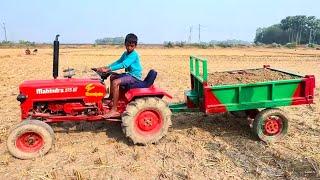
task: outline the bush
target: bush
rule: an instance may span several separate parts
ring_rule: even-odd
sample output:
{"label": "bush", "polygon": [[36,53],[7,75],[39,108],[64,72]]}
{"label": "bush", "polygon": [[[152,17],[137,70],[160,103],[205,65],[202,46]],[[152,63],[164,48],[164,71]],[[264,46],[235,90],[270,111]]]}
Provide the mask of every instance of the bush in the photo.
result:
{"label": "bush", "polygon": [[273,48],[277,48],[281,47],[281,45],[277,43],[275,43],[275,42],[271,44],[272,49]]}
{"label": "bush", "polygon": [[224,48],[232,47],[232,45],[231,44],[223,43],[220,43],[216,44],[216,46]]}
{"label": "bush", "polygon": [[312,43],[310,43],[306,46],[310,48],[315,48],[316,45]]}
{"label": "bush", "polygon": [[295,43],[288,43],[284,46],[291,49],[293,48],[296,48],[297,46],[297,44]]}
{"label": "bush", "polygon": [[14,42],[8,41],[2,41],[1,43],[0,41],[0,46],[9,46],[10,47],[14,45]]}
{"label": "bush", "polygon": [[207,49],[209,47],[214,47],[214,45],[210,46],[212,45],[203,42],[203,43],[198,44],[200,43],[196,43],[190,44],[190,46],[199,48],[203,49]]}
{"label": "bush", "polygon": [[184,47],[185,46],[185,42],[183,41],[179,41],[181,42],[176,42],[175,45],[179,47]]}
{"label": "bush", "polygon": [[256,42],[255,41],[254,46],[264,46],[265,44],[260,42]]}
{"label": "bush", "polygon": [[207,49],[209,46],[206,44],[199,44],[199,47],[203,49]]}
{"label": "bush", "polygon": [[208,47],[213,48],[215,48],[215,45],[213,44],[209,44]]}
{"label": "bush", "polygon": [[173,48],[174,46],[174,44],[170,41],[168,42],[164,42],[164,47],[169,48]]}
{"label": "bush", "polygon": [[31,46],[35,46],[35,42],[32,42],[24,40],[19,40],[18,44],[22,45]]}

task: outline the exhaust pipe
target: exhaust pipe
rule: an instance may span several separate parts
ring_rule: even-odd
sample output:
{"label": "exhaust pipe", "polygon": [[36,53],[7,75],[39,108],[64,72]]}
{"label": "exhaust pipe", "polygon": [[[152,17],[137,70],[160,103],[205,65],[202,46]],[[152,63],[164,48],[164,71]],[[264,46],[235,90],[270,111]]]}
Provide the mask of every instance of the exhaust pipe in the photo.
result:
{"label": "exhaust pipe", "polygon": [[58,37],[60,36],[58,33],[58,36],[57,34],[54,42],[53,45],[54,50],[53,48],[53,77],[55,80],[58,76],[58,72],[59,60],[59,42]]}

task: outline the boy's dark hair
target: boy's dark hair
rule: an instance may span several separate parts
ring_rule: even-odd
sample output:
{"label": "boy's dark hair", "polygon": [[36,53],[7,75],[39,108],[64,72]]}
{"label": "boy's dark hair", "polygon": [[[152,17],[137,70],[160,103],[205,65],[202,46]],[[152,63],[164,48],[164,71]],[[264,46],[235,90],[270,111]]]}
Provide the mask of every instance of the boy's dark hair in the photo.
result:
{"label": "boy's dark hair", "polygon": [[131,43],[129,44],[134,43],[136,46],[137,44],[138,39],[136,35],[132,33],[131,33],[127,35],[126,34],[125,43],[125,44],[129,43]]}

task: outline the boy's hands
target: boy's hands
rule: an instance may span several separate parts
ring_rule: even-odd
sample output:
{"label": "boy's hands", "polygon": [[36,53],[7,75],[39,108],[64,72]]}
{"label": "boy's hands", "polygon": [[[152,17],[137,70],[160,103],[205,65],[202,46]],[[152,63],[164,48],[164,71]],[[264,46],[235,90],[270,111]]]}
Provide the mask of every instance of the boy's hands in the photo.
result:
{"label": "boy's hands", "polygon": [[97,71],[106,73],[107,72],[111,71],[110,68],[104,67],[101,67],[97,68]]}

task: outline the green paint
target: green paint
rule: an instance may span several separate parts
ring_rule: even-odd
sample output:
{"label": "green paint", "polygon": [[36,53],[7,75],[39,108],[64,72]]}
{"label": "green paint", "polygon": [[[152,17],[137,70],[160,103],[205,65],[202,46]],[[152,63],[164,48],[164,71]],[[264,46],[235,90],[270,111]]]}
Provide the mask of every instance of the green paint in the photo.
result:
{"label": "green paint", "polygon": [[190,68],[190,72],[193,72],[194,71],[193,58],[194,57],[190,56],[190,63],[189,61]]}
{"label": "green paint", "polygon": [[198,93],[197,92],[193,90],[188,90],[190,91],[185,91],[185,96],[189,99],[190,99],[192,103],[193,101],[193,104],[198,105],[199,104]]}
{"label": "green paint", "polygon": [[287,106],[292,104],[292,97],[294,93],[302,79],[293,79],[291,80],[284,80],[264,82],[253,84],[240,84],[221,86],[215,86],[211,87],[211,91],[218,99],[221,103],[225,105],[228,111],[235,111],[251,109],[262,108],[266,108],[282,106]]}
{"label": "green paint", "polygon": [[169,107],[172,112],[198,112],[200,111],[199,108],[188,108],[186,104],[187,103],[177,103],[179,104],[173,103],[175,104],[169,104]]}
{"label": "green paint", "polygon": [[194,79],[193,84],[194,89],[192,89],[192,93],[193,92],[197,95],[195,96],[191,94],[185,94],[197,107],[198,105],[203,103],[203,82],[206,82],[208,77],[207,64],[207,60],[205,59],[199,58],[194,56],[190,56],[190,73]]}
{"label": "green paint", "polygon": [[[199,80],[201,82],[207,82],[208,73],[207,70],[207,61],[206,59],[202,59],[194,56],[190,56],[190,70],[191,74],[193,74],[195,78]],[[201,66],[202,68],[199,67]]]}

